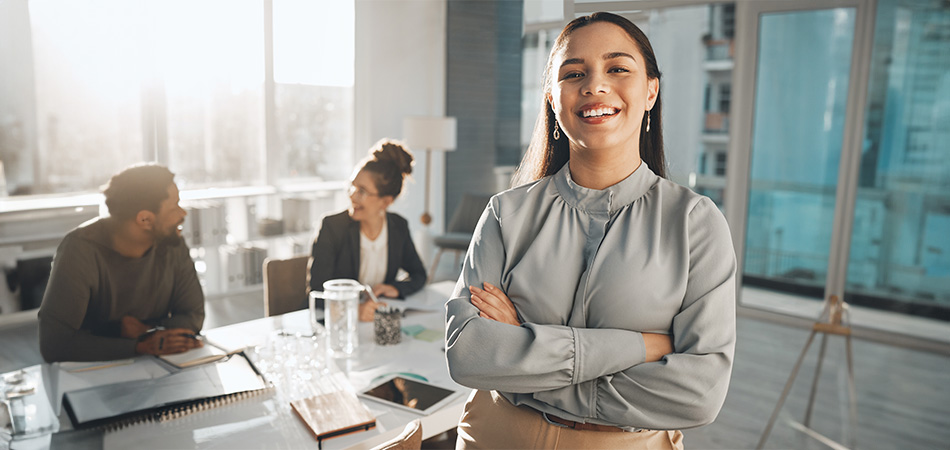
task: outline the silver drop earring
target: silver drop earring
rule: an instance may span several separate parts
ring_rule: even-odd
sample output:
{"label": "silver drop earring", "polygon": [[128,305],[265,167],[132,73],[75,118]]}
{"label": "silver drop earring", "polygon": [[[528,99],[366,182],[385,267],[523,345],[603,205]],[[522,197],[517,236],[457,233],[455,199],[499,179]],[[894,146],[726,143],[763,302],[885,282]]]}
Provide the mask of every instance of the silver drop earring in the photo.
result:
{"label": "silver drop earring", "polygon": [[647,117],[646,132],[649,132],[650,130],[650,111],[647,111]]}
{"label": "silver drop earring", "polygon": [[552,134],[554,140],[559,140],[560,138],[560,134],[558,124],[559,123],[555,122],[554,130]]}

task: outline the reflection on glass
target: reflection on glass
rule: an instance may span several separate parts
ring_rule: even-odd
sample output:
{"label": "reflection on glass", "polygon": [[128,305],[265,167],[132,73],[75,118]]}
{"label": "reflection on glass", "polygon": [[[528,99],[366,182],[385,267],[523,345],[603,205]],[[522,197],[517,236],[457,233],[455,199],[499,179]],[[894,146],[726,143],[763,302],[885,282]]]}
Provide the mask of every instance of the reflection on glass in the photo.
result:
{"label": "reflection on glass", "polygon": [[[35,138],[37,155],[22,154],[7,165],[9,189],[14,194],[35,194],[95,188],[124,166],[142,159],[142,101],[139,82],[146,65],[141,50],[145,43],[143,5],[137,2],[69,2],[36,0],[29,2],[29,12],[20,18],[22,28],[16,38],[33,44],[21,48],[24,56],[17,65],[5,66],[3,72],[15,72],[13,79],[33,77],[34,86],[24,87],[35,93],[35,98],[17,96],[8,111],[21,111],[22,115],[4,118],[25,142],[23,150],[31,149],[30,141]],[[24,86],[3,86],[12,93]],[[7,127],[0,130],[5,135]]]}
{"label": "reflection on glass", "polygon": [[352,165],[355,7],[353,1],[313,2],[302,0],[274,0],[273,7],[276,145],[265,148],[265,92],[264,9],[260,0],[144,1],[108,0],[65,2],[58,0],[0,1],[0,65],[5,69],[0,77],[0,187],[11,194],[62,193],[97,189],[110,175],[135,162],[154,161],[168,165],[176,174],[180,187],[243,185],[279,182],[266,176],[336,179],[347,176]]}
{"label": "reflection on glass", "polygon": [[[248,164],[259,160],[264,146],[263,89],[263,24],[259,0],[203,0],[199,2],[165,4],[151,11],[153,47],[164,90],[154,93],[165,105],[167,122],[168,162],[183,183],[190,187],[197,185],[260,184],[264,177],[260,164]],[[213,24],[214,33],[208,33]],[[220,14],[227,9],[228,15]]]}
{"label": "reflection on glass", "polygon": [[876,307],[904,310],[914,313],[950,318],[950,184],[950,50],[950,10],[940,1],[883,0],[878,3],[866,114],[865,135],[846,287],[849,301]]}
{"label": "reflection on glass", "polygon": [[536,23],[561,21],[563,17],[564,0],[528,0],[524,2],[524,17],[525,23]]}
{"label": "reflection on glass", "polygon": [[832,9],[815,11],[765,14],[761,18],[758,54],[749,200],[744,275],[745,283],[770,287],[821,297],[827,273],[837,177],[843,133],[854,25],[854,9]]}
{"label": "reflection on glass", "polygon": [[[278,165],[278,178],[313,178],[327,180],[341,180],[349,176],[352,168],[352,150],[354,143],[355,9],[353,0],[326,2],[313,2],[306,0],[280,0],[274,2],[274,61],[277,149],[273,149],[271,163]],[[333,17],[332,21],[313,26],[316,17]]]}

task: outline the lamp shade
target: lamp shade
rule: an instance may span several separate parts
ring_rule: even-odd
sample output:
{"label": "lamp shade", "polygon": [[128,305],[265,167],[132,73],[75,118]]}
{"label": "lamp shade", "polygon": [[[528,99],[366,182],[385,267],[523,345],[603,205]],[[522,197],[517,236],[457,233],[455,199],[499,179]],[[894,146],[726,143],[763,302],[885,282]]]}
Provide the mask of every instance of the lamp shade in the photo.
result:
{"label": "lamp shade", "polygon": [[424,149],[436,151],[450,151],[456,149],[456,134],[457,122],[455,117],[429,117],[412,116],[404,118],[404,138],[410,147],[416,149]]}

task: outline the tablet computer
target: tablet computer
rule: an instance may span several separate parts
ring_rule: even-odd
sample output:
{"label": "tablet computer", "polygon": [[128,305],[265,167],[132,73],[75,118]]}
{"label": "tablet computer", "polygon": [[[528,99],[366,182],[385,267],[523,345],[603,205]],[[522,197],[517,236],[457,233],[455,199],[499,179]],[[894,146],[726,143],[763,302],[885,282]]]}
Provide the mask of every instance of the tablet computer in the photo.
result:
{"label": "tablet computer", "polygon": [[440,408],[451,401],[459,391],[442,387],[416,379],[408,378],[397,374],[389,376],[370,387],[360,392],[359,395],[363,398],[383,403],[389,406],[426,415]]}

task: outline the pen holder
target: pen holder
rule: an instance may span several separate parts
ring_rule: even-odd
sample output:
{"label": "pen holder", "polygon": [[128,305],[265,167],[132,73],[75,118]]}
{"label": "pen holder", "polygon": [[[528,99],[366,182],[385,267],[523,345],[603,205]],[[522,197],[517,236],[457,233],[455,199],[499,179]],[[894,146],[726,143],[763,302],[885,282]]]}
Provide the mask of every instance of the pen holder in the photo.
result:
{"label": "pen holder", "polygon": [[388,310],[384,308],[375,310],[374,319],[375,341],[377,345],[395,345],[401,343],[401,312],[397,310]]}

